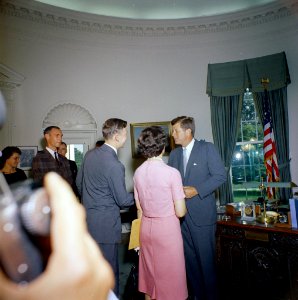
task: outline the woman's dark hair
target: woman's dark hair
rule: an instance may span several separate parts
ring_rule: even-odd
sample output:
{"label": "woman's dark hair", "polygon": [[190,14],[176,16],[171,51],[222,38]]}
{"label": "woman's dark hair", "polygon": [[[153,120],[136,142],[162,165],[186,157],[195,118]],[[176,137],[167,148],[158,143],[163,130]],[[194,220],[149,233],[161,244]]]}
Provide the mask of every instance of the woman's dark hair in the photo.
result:
{"label": "woman's dark hair", "polygon": [[138,139],[138,151],[143,157],[148,158],[154,157],[160,155],[165,147],[167,143],[167,137],[164,131],[161,127],[157,126],[152,126],[144,129],[141,133]]}
{"label": "woman's dark hair", "polygon": [[14,153],[18,153],[20,156],[22,152],[21,151],[18,147],[14,146],[7,146],[9,147],[5,147],[2,151],[2,156],[0,158],[0,169],[2,169],[4,167],[6,160],[10,158]]}

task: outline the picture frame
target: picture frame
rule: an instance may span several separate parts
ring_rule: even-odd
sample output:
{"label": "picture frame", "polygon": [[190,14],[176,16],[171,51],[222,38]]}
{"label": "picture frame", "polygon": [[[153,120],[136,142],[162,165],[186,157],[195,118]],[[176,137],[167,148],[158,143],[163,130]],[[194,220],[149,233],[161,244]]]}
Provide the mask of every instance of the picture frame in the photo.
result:
{"label": "picture frame", "polygon": [[174,147],[174,141],[172,137],[172,131],[171,122],[169,121],[163,121],[161,122],[153,122],[135,123],[131,123],[130,125],[131,145],[132,157],[135,158],[139,158],[143,157],[138,153],[137,146],[137,142],[140,135],[143,129],[144,129],[151,126],[158,126],[162,127],[166,134],[168,139],[167,145],[165,151],[165,156],[168,156],[171,151]]}
{"label": "picture frame", "polygon": [[243,204],[241,208],[241,220],[248,221],[252,221],[256,220],[256,213],[255,204],[251,203],[247,204]]}
{"label": "picture frame", "polygon": [[38,146],[17,146],[21,151],[20,161],[18,167],[19,168],[23,170],[31,170],[32,168],[32,161],[38,151]]}

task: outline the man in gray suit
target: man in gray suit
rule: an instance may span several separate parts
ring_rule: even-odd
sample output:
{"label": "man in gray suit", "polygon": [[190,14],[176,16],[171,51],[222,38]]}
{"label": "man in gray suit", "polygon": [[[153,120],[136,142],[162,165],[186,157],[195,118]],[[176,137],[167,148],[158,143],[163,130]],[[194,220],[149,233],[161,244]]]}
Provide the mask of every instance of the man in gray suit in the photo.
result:
{"label": "man in gray suit", "polygon": [[100,247],[104,256],[111,265],[115,275],[115,292],[119,297],[119,276],[118,253],[118,245],[121,241],[121,228],[120,208],[130,206],[134,204],[133,194],[127,192],[125,184],[125,168],[118,159],[117,154],[118,149],[124,146],[127,136],[127,122],[120,119],[113,118],[107,120],[103,125],[102,131],[105,142],[101,147],[94,148],[86,153],[83,163],[78,173],[76,181],[83,205],[86,209],[88,230]]}
{"label": "man in gray suit", "polygon": [[217,299],[216,284],[215,253],[215,236],[217,216],[216,215],[216,203],[214,195],[215,190],[226,181],[226,172],[220,156],[212,143],[194,139],[195,125],[193,118],[183,116],[175,118],[171,121],[172,127],[172,134],[176,145],[182,145],[170,153],[168,164],[180,171],[183,180],[184,190],[187,199],[186,203],[188,212],[182,222],[181,227],[183,237],[187,276],[188,280],[191,299]]}

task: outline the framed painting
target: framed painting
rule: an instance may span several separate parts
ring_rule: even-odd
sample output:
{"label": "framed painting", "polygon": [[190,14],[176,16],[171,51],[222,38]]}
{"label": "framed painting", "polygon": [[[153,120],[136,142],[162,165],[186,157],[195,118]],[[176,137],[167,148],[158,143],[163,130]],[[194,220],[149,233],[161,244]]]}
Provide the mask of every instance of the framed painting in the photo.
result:
{"label": "framed painting", "polygon": [[21,151],[20,162],[18,167],[23,170],[30,170],[32,167],[32,161],[35,156],[36,155],[38,150],[38,146],[17,146]]}
{"label": "framed painting", "polygon": [[171,151],[174,147],[174,141],[172,137],[172,134],[171,125],[170,121],[166,121],[162,122],[155,122],[135,123],[131,123],[130,125],[131,143],[132,157],[134,158],[138,158],[142,157],[138,151],[137,146],[137,142],[140,135],[143,129],[144,129],[151,126],[160,126],[165,132],[168,138],[168,140],[164,155],[168,156]]}

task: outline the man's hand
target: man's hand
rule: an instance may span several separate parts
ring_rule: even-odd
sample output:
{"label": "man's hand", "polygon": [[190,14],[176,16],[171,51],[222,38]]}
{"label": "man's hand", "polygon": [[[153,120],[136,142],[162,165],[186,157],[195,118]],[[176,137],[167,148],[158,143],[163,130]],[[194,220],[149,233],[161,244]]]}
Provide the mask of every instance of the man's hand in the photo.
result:
{"label": "man's hand", "polygon": [[187,199],[191,198],[197,195],[198,195],[198,193],[195,187],[189,186],[185,186],[183,187],[185,195]]}

